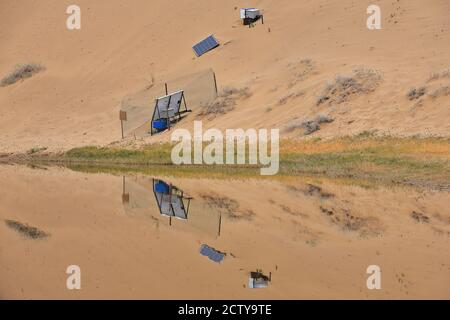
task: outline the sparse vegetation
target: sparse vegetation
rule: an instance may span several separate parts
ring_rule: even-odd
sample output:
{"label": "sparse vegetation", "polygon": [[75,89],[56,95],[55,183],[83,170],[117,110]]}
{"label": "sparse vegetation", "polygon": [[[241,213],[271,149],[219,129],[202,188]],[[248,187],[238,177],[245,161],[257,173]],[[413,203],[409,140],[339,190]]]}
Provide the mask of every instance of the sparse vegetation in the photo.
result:
{"label": "sparse vegetation", "polygon": [[[329,139],[283,140],[280,143],[280,170],[278,176],[318,175],[333,178],[347,178],[384,183],[403,184],[450,191],[450,140],[446,138],[426,138],[416,137],[404,138],[376,135],[370,130],[359,135]],[[73,149],[63,154],[48,153],[27,155],[11,155],[0,160],[4,162],[30,163],[41,165],[55,164],[64,165],[77,170],[89,172],[108,172],[120,174],[124,172],[178,175],[192,177],[228,177],[233,176],[258,177],[260,173],[258,166],[246,165],[218,165],[214,166],[198,165],[172,166],[171,153],[173,145],[168,144],[151,144],[138,149],[125,149],[117,147],[85,147]]]}
{"label": "sparse vegetation", "polygon": [[414,100],[418,99],[424,95],[425,95],[426,91],[426,87],[420,87],[418,88],[412,88],[408,91],[407,96],[409,100]]}
{"label": "sparse vegetation", "polygon": [[209,206],[216,209],[227,217],[231,220],[251,220],[255,213],[249,210],[245,211],[240,210],[240,206],[238,202],[225,196],[220,196],[216,194],[210,193],[212,194],[202,194],[201,198],[205,200],[208,205]]}
{"label": "sparse vegetation", "polygon": [[356,215],[352,213],[347,209],[339,208],[340,209],[331,208],[327,208],[320,206],[321,212],[328,218],[330,222],[338,226],[342,230],[346,232],[356,232],[361,238],[375,237],[379,236],[383,234],[383,228],[378,218],[374,217],[361,217]]}
{"label": "sparse vegetation", "polygon": [[292,93],[285,96],[280,99],[277,104],[278,104],[278,106],[284,105],[290,100],[295,99],[304,95],[305,94],[304,91],[300,91],[298,92]]}
{"label": "sparse vegetation", "polygon": [[40,239],[45,238],[49,236],[49,234],[35,227],[30,226],[27,224],[22,223],[14,220],[5,220],[6,225],[11,228],[13,229],[22,235],[27,238],[34,239]]}
{"label": "sparse vegetation", "polygon": [[241,88],[239,89],[231,87],[227,87],[223,89],[223,90],[214,101],[202,106],[198,116],[208,116],[211,118],[217,117],[216,116],[225,114],[233,110],[238,100],[248,99],[251,95],[250,91],[248,87]]}
{"label": "sparse vegetation", "polygon": [[361,94],[366,94],[375,90],[378,86],[381,80],[381,75],[376,70],[360,68],[354,70],[352,76],[337,76],[334,81],[327,84],[317,98],[316,104],[318,106],[326,102],[330,104],[334,103],[339,104],[348,100],[350,96]]}
{"label": "sparse vegetation", "polygon": [[294,70],[294,76],[291,80],[288,86],[290,88],[296,85],[296,84],[305,80],[310,76],[316,74],[317,74],[317,69],[315,63],[312,59],[308,58],[306,58],[299,61],[299,62],[287,64],[289,68]]}
{"label": "sparse vegetation", "polygon": [[27,151],[28,156],[29,155],[41,152],[47,150],[47,147],[35,147]]}
{"label": "sparse vegetation", "polygon": [[440,86],[440,87],[433,91],[430,95],[431,98],[434,99],[438,98],[438,97],[450,95],[450,86]]}
{"label": "sparse vegetation", "polygon": [[173,146],[169,143],[147,146],[146,146],[141,149],[137,150],[124,149],[120,148],[90,146],[71,149],[65,153],[64,158],[68,160],[84,160],[102,162],[132,163],[147,164],[171,164],[171,151]]}
{"label": "sparse vegetation", "polygon": [[45,69],[42,65],[33,63],[29,63],[25,64],[20,64],[16,65],[15,69],[8,75],[3,78],[0,83],[0,86],[4,87],[15,83],[20,80],[23,80],[30,77],[39,72],[44,70]]}
{"label": "sparse vegetation", "polygon": [[430,221],[429,217],[424,214],[420,212],[413,211],[410,216],[417,222],[420,223],[429,223]]}
{"label": "sparse vegetation", "polygon": [[450,78],[450,69],[448,69],[440,72],[434,73],[432,74],[428,80],[430,83],[430,81],[434,81],[443,78]]}
{"label": "sparse vegetation", "polygon": [[285,132],[289,132],[293,131],[297,129],[303,129],[305,135],[309,135],[321,129],[320,125],[325,123],[329,123],[333,122],[333,120],[330,116],[326,115],[319,114],[313,119],[308,119],[303,121],[295,120],[290,123],[285,129]]}

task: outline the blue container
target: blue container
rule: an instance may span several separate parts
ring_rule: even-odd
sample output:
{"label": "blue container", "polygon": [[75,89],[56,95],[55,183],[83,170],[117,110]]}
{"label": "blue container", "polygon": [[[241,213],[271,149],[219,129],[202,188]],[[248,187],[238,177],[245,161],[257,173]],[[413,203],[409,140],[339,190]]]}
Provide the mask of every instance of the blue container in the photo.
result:
{"label": "blue container", "polygon": [[155,184],[155,190],[157,193],[168,194],[170,188],[168,184],[162,181],[160,181]]}
{"label": "blue container", "polygon": [[167,120],[165,119],[159,119],[152,122],[152,127],[155,129],[159,131],[162,131],[167,129]]}

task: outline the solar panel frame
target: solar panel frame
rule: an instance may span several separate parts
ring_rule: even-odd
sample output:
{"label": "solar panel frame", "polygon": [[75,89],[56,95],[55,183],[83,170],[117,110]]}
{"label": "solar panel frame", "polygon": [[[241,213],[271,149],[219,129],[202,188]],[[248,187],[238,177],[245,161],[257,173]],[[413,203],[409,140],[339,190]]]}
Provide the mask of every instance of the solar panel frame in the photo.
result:
{"label": "solar panel frame", "polygon": [[213,35],[211,35],[206,38],[195,45],[193,47],[195,54],[199,57],[220,45]]}

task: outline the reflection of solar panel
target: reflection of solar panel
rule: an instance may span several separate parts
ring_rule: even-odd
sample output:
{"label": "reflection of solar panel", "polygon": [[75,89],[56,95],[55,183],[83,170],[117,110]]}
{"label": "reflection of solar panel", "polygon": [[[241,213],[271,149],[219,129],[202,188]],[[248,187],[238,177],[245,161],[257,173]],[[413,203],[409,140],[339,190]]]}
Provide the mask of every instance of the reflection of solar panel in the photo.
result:
{"label": "reflection of solar panel", "polygon": [[212,34],[210,36],[200,42],[194,46],[193,45],[193,49],[197,56],[199,57],[209,51],[219,46],[219,44]]}
{"label": "reflection of solar panel", "polygon": [[200,249],[200,254],[207,257],[211,260],[215,262],[220,263],[224,258],[226,254],[218,251],[212,248],[205,244],[203,244]]}
{"label": "reflection of solar panel", "polygon": [[[182,191],[178,189],[174,186],[170,186],[163,181],[157,180],[153,180],[153,188],[154,194],[158,204],[159,209],[161,214],[166,216],[173,217],[184,220],[187,220],[187,210],[183,202],[184,196]],[[190,199],[188,198],[187,208],[189,208]]]}

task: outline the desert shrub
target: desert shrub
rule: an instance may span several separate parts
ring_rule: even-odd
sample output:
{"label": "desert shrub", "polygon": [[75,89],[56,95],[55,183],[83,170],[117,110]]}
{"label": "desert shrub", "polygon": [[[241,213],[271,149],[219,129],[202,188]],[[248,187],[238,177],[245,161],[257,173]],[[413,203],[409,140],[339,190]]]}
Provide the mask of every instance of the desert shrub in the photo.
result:
{"label": "desert shrub", "polygon": [[450,69],[449,69],[439,72],[433,73],[428,80],[428,81],[432,81],[437,80],[443,78],[450,78]]}
{"label": "desert shrub", "polygon": [[47,233],[35,227],[13,220],[5,220],[6,225],[21,234],[25,237],[33,239],[39,239],[44,238],[50,236]]}
{"label": "desert shrub", "polygon": [[412,88],[408,91],[407,96],[409,100],[414,100],[418,99],[426,93],[426,88],[424,87],[421,87],[417,88]]}
{"label": "desert shrub", "polygon": [[287,68],[293,69],[294,73],[293,77],[288,85],[290,88],[296,85],[296,84],[305,80],[312,75],[317,74],[317,68],[315,63],[312,59],[308,58],[304,58],[306,59],[303,59],[298,62],[289,63]]}
{"label": "desert shrub", "polygon": [[210,103],[202,105],[200,108],[199,116],[207,116],[214,117],[220,115],[225,114],[233,110],[236,104],[236,101],[244,99],[248,99],[251,95],[249,88],[247,87],[242,88],[226,87],[222,91],[215,100]]}
{"label": "desert shrub", "polygon": [[3,78],[0,83],[2,87],[14,84],[15,83],[20,80],[22,80],[28,78],[37,73],[44,70],[45,69],[42,65],[33,63],[29,63],[25,64],[20,64],[16,65],[15,69],[8,75]]}
{"label": "desert shrub", "polygon": [[280,106],[286,104],[289,100],[298,98],[299,97],[304,95],[304,93],[303,91],[299,91],[299,92],[292,93],[285,96],[280,99],[277,104]]}
{"label": "desert shrub", "polygon": [[47,150],[47,147],[35,147],[31,149],[29,149],[26,153],[29,155],[33,155],[31,154],[39,153],[39,152]]}
{"label": "desert shrub", "polygon": [[346,76],[339,75],[331,82],[327,83],[317,98],[316,103],[318,106],[326,102],[339,104],[348,100],[350,96],[360,94],[366,94],[375,90],[378,86],[381,80],[381,76],[376,70],[360,68],[354,70],[352,75]]}
{"label": "desert shrub", "polygon": [[302,121],[296,120],[290,123],[285,129],[286,132],[290,132],[299,129],[303,129],[305,135],[309,135],[321,129],[320,125],[324,123],[329,123],[333,122],[333,120],[330,116],[326,115],[318,114],[315,118],[311,119],[307,119]]}
{"label": "desert shrub", "polygon": [[450,87],[448,86],[441,86],[431,93],[430,96],[434,99],[435,99],[441,96],[445,96],[450,95]]}

